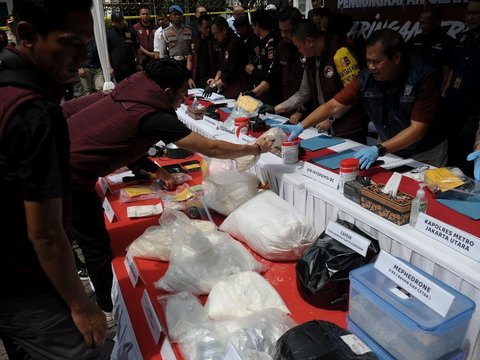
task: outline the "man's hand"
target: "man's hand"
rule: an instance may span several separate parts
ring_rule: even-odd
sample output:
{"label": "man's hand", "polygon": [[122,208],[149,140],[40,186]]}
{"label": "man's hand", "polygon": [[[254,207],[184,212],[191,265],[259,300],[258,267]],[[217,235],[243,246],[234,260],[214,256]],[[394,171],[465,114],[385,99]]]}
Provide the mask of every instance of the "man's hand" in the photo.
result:
{"label": "man's hand", "polygon": [[477,150],[467,156],[467,160],[470,161],[474,161],[474,177],[476,181],[480,181],[480,150]]}
{"label": "man's hand", "polygon": [[80,77],[84,78],[86,75],[85,69],[82,67],[78,69],[78,73],[79,77]]}
{"label": "man's hand", "polygon": [[277,127],[284,131],[285,132],[290,134],[287,141],[291,141],[298,137],[303,131],[304,129],[302,125],[300,124],[291,125],[279,124],[274,124],[270,127]]}
{"label": "man's hand", "polygon": [[175,187],[176,185],[173,176],[164,169],[160,167],[156,172],[155,174],[157,177],[159,179],[164,183],[167,190],[173,190]]}
{"label": "man's hand", "polygon": [[[203,94],[201,95],[205,98],[206,98],[210,97],[213,93],[217,91],[217,87],[214,85],[207,85],[207,86],[204,90]],[[214,84],[214,82],[210,83],[213,84]]]}
{"label": "man's hand", "polygon": [[330,121],[328,119],[319,123],[315,126],[318,130],[318,132],[327,132],[330,127]]}
{"label": "man's hand", "polygon": [[247,64],[245,68],[246,73],[250,75],[253,73],[254,69],[255,68],[253,64]]}
{"label": "man's hand", "polygon": [[296,124],[301,121],[302,117],[303,117],[303,113],[296,111],[295,113],[290,116],[289,121],[292,124]]}
{"label": "man's hand", "polygon": [[108,327],[105,315],[98,307],[95,303],[88,299],[85,304],[81,309],[76,311],[72,310],[71,315],[74,323],[79,331],[83,336],[88,347],[89,346],[100,346],[104,344]]}
{"label": "man's hand", "polygon": [[188,87],[191,88],[196,88],[196,86],[193,79],[191,78],[189,78],[188,81]]}
{"label": "man's hand", "polygon": [[354,154],[354,158],[360,159],[359,160],[359,164],[361,169],[367,169],[375,162],[378,157],[378,148],[375,146],[371,146],[369,147],[365,147],[358,151]]}
{"label": "man's hand", "polygon": [[260,147],[260,153],[264,153],[268,152],[271,148],[273,144],[273,140],[267,140],[263,137],[261,137],[256,140],[255,144],[258,144]]}
{"label": "man's hand", "polygon": [[269,113],[271,114],[275,114],[275,106],[273,105],[267,104],[263,104],[259,109],[258,113],[259,112],[261,114]]}

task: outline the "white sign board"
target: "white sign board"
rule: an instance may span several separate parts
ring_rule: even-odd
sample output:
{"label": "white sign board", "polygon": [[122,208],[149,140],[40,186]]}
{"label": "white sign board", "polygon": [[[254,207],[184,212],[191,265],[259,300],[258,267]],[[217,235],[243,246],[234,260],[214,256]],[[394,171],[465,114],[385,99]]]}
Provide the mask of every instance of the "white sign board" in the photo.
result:
{"label": "white sign board", "polygon": [[133,287],[135,287],[138,281],[139,275],[138,270],[133,258],[129,252],[128,251],[124,261],[127,272],[132,283]]}
{"label": "white sign board", "polygon": [[146,290],[145,289],[141,299],[141,304],[150,330],[155,343],[158,344],[160,338],[161,330],[161,326],[152,304],[150,299]]}
{"label": "white sign board", "polygon": [[338,189],[339,179],[339,175],[334,173],[331,171],[308,162],[304,162],[303,170],[302,174],[310,178],[334,189]]}
{"label": "white sign board", "polygon": [[110,223],[112,223],[115,217],[115,213],[112,207],[107,198],[104,198],[103,204],[103,208]]}
{"label": "white sign board", "polygon": [[336,240],[365,257],[367,253],[368,248],[371,242],[370,240],[351,230],[345,227],[340,224],[330,220],[327,226],[326,233]]}
{"label": "white sign board", "polygon": [[455,298],[453,295],[406,264],[384,251],[381,251],[375,263],[374,267],[384,275],[394,282],[413,296],[443,317],[446,316]]}

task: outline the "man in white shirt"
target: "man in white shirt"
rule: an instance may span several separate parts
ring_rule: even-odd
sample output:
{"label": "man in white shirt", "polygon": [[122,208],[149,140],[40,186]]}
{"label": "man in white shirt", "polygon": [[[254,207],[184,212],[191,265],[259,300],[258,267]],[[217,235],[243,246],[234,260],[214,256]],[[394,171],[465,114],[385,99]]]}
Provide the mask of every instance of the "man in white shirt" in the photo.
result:
{"label": "man in white shirt", "polygon": [[160,55],[160,49],[161,35],[164,29],[170,26],[170,22],[164,11],[162,9],[158,9],[157,12],[157,23],[159,27],[158,28],[155,32],[154,37],[154,57],[155,59],[159,59]]}

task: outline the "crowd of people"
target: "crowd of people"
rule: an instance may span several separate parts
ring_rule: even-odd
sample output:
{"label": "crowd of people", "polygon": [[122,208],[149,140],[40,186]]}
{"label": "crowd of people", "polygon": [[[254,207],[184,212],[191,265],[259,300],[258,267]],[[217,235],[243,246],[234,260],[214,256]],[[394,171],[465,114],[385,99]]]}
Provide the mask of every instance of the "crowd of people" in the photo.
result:
{"label": "crowd of people", "polygon": [[[307,127],[316,126],[318,130],[366,144],[369,121],[373,123],[378,135],[378,143],[363,148],[355,154],[363,168],[369,168],[379,156],[392,153],[436,166],[453,165],[480,181],[480,0],[470,0],[466,7],[467,30],[454,40],[441,29],[442,13],[435,7],[425,9],[419,16],[422,32],[407,45],[400,34],[390,29],[377,30],[365,41],[348,36],[353,19],[316,6],[304,19],[300,11],[280,0],[248,15],[243,8],[235,6],[232,17],[210,16],[205,6],[197,6],[191,26],[183,24],[184,11],[179,5],[157,10],[155,22],[147,5],[139,7],[139,21],[130,29],[121,12],[113,11],[107,35],[109,70],[117,85],[113,91],[102,91],[104,79],[93,31],[90,0],[13,0],[13,16],[9,18],[10,32],[0,52],[0,178],[3,200],[2,223],[5,239],[0,258],[0,268],[8,276],[0,293],[0,334],[10,358],[60,358],[97,359],[107,356],[103,345],[113,305],[110,296],[112,281],[110,238],[105,227],[101,202],[95,191],[95,179],[125,165],[137,172],[152,172],[169,187],[174,186],[171,176],[145,156],[148,148],[161,140],[189,150],[220,158],[256,155],[269,150],[271,142],[259,139],[254,145],[239,145],[207,139],[185,127],[178,119],[175,112],[188,88],[203,88],[205,98],[217,91],[232,99],[244,93],[264,102],[259,112],[285,115],[290,121],[279,126],[294,138]],[[86,296],[76,269],[70,241],[77,241],[84,255],[88,272],[96,291],[96,305]],[[80,77],[84,96],[68,101],[62,88]]]}

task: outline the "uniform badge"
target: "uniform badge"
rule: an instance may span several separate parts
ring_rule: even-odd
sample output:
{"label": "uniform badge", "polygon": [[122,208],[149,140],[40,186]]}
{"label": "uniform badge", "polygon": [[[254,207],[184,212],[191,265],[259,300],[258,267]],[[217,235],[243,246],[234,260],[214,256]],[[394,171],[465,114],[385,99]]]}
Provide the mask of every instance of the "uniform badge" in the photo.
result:
{"label": "uniform badge", "polygon": [[334,75],[334,70],[332,66],[329,65],[324,68],[324,74],[326,78],[332,78]]}
{"label": "uniform badge", "polygon": [[412,85],[406,85],[404,89],[404,96],[410,96],[412,91],[413,87]]}
{"label": "uniform badge", "polygon": [[273,49],[268,51],[268,55],[267,56],[268,60],[273,60],[274,56],[274,51]]}
{"label": "uniform badge", "polygon": [[303,56],[300,58],[300,62],[303,64],[305,64],[307,59],[305,56]]}
{"label": "uniform badge", "polygon": [[137,30],[137,31],[141,36],[143,32],[143,30],[139,29],[141,30]]}
{"label": "uniform badge", "polygon": [[225,59],[228,60],[229,55],[228,51],[225,51]]}
{"label": "uniform badge", "polygon": [[344,67],[348,67],[350,64],[351,63],[349,58],[346,56],[344,56],[341,60],[341,65]]}
{"label": "uniform badge", "polygon": [[191,43],[191,49],[193,53],[195,50],[195,44],[193,43]]}

